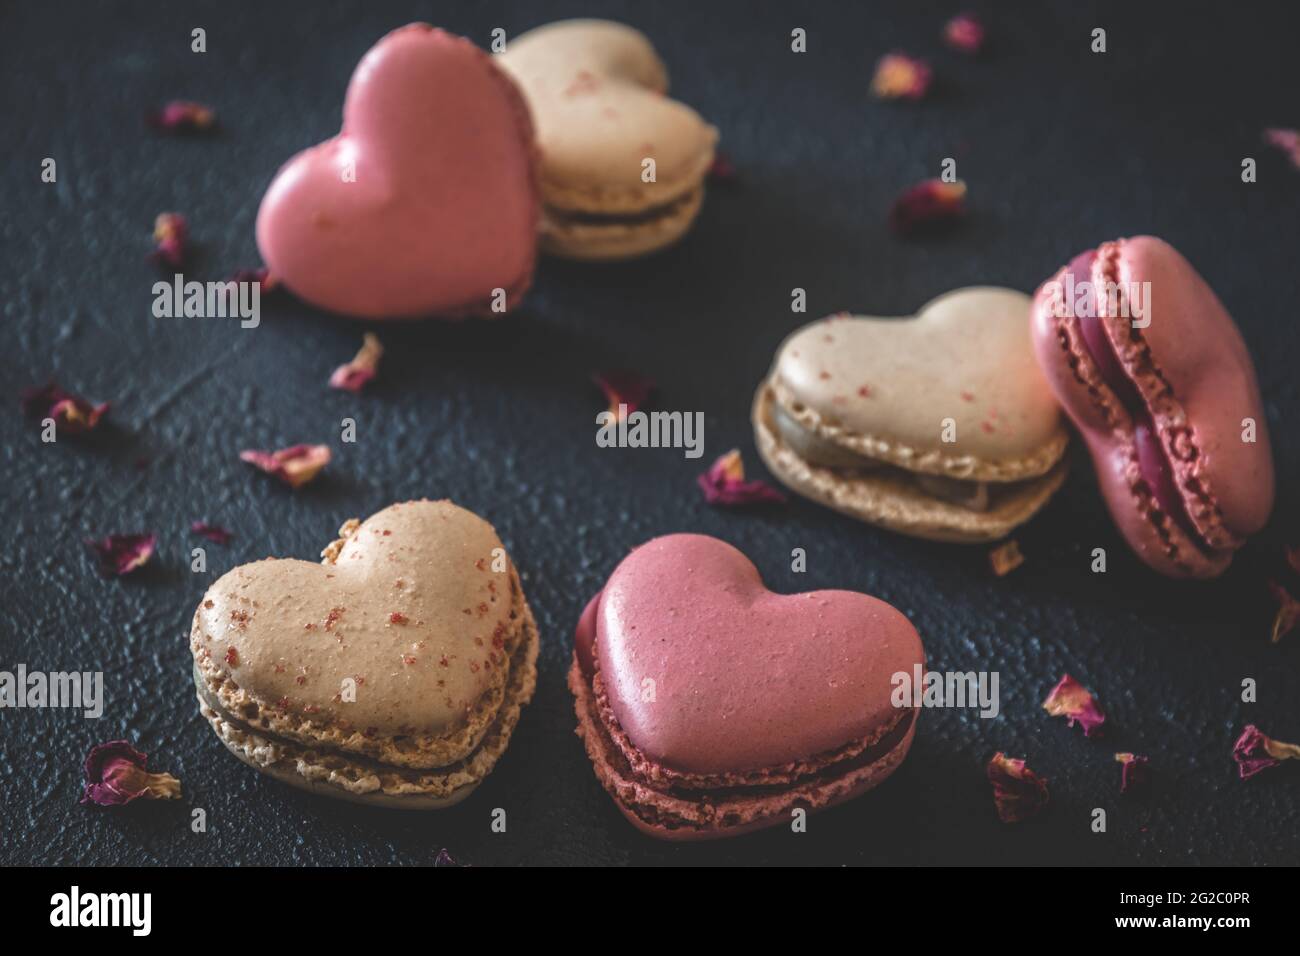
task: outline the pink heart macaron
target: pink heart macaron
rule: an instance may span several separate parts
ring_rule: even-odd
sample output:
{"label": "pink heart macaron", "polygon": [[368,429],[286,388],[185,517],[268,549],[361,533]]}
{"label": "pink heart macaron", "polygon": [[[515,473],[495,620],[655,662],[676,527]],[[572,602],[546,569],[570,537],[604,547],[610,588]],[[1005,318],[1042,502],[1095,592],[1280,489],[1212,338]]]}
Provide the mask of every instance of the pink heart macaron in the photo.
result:
{"label": "pink heart macaron", "polygon": [[539,209],[533,129],[527,106],[512,80],[470,41],[423,24],[412,24],[389,33],[362,58],[349,83],[340,134],[291,158],[280,170],[264,196],[257,219],[257,242],[269,272],[302,299],[330,311],[369,319],[485,315],[513,308],[528,288],[534,270]]}
{"label": "pink heart macaron", "polygon": [[1237,548],[1266,524],[1274,499],[1274,472],[1269,437],[1253,364],[1237,327],[1212,289],[1178,251],[1157,237],[1142,236],[1105,243],[1076,257],[1037,290],[1033,326],[1037,357],[1056,396],[1086,440],[1109,511],[1131,548],[1151,567],[1170,576],[1208,578],[1224,572]]}
{"label": "pink heart macaron", "polygon": [[892,699],[894,674],[910,674],[925,661],[920,639],[907,618],[889,604],[858,592],[827,590],[785,596],[768,591],[751,561],[734,547],[707,535],[675,534],[651,540],[624,559],[585,610],[577,628],[569,685],[575,699],[579,731],[597,776],[626,818],[641,831],[664,840],[714,839],[792,821],[795,809],[815,810],[841,803],[881,783],[900,765],[914,739],[916,713],[909,699],[900,707]]}

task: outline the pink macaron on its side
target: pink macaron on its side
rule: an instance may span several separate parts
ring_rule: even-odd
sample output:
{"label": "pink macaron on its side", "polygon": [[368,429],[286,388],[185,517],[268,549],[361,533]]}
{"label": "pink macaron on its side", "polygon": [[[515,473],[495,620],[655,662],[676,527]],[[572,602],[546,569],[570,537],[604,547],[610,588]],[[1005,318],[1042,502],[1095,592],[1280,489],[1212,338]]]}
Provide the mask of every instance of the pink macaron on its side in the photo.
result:
{"label": "pink macaron on its side", "polygon": [[1235,550],[1267,523],[1274,499],[1274,474],[1269,436],[1253,364],[1237,327],[1212,289],[1179,252],[1160,238],[1142,236],[1105,243],[1074,258],[1039,289],[1035,298],[1033,328],[1037,357],[1056,396],[1084,437],[1112,518],[1139,557],[1157,571],[1175,577],[1211,578],[1225,571]]}
{"label": "pink macaron on its side", "polygon": [[643,544],[622,561],[579,620],[568,684],[574,696],[579,730],[596,775],[625,817],[642,832],[663,840],[696,840],[736,835],[793,821],[795,810],[812,811],[836,805],[878,785],[900,765],[914,737],[917,712],[910,698],[895,705],[896,674],[912,675],[925,661],[920,639],[907,618],[889,604],[859,592],[831,590],[782,595],[767,590],[750,559],[723,541],[703,535],[673,534]]}
{"label": "pink macaron on its side", "polygon": [[293,157],[278,172],[261,202],[256,229],[258,246],[271,275],[304,300],[329,311],[369,319],[489,316],[515,308],[530,284],[535,264],[540,207],[535,137],[527,104],[512,79],[472,42],[424,24],[410,24],[386,35],[361,59],[348,86],[340,134]]}

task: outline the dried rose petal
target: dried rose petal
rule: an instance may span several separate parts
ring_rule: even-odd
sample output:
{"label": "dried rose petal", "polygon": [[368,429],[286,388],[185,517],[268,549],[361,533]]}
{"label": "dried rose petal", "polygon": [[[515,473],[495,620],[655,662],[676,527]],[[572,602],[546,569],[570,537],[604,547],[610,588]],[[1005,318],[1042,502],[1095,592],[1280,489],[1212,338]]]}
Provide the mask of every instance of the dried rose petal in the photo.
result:
{"label": "dried rose petal", "polygon": [[1247,726],[1234,745],[1233,758],[1238,764],[1240,779],[1247,779],[1264,770],[1278,765],[1284,759],[1300,759],[1300,745],[1277,741],[1262,733],[1254,724]]}
{"label": "dried rose petal", "polygon": [[222,527],[201,521],[194,521],[191,525],[191,532],[202,536],[215,543],[222,545],[228,544],[233,536],[231,532]]}
{"label": "dried rose petal", "polygon": [[1265,142],[1280,149],[1286,153],[1293,166],[1300,170],[1300,130],[1279,128],[1273,128],[1264,130],[1264,138]]}
{"label": "dried rose petal", "polygon": [[615,421],[623,421],[628,415],[642,407],[648,400],[656,385],[652,380],[635,372],[624,370],[593,373],[592,380],[602,391],[608,403],[608,409],[615,417]]}
{"label": "dried rose petal", "polygon": [[965,206],[966,186],[962,181],[948,183],[938,179],[930,179],[909,188],[892,206],[888,215],[888,226],[896,235],[907,237],[936,232],[952,225],[964,217],[966,210]]}
{"label": "dried rose petal", "polygon": [[707,177],[710,182],[719,185],[729,185],[735,183],[737,176],[736,168],[729,156],[719,150],[715,155],[707,173]]}
{"label": "dried rose petal", "polygon": [[1049,802],[1047,782],[1027,767],[1024,760],[1009,758],[1003,752],[999,752],[990,759],[986,769],[988,779],[992,786],[995,804],[999,818],[1004,823],[1020,822],[1041,812]]}
{"label": "dried rose petal", "polygon": [[156,263],[175,269],[181,268],[185,260],[188,247],[189,229],[187,221],[182,214],[171,212],[163,212],[156,217],[153,235],[155,247],[149,258]]}
{"label": "dried rose petal", "polygon": [[896,99],[919,100],[927,93],[932,81],[932,70],[926,62],[899,52],[894,52],[884,56],[878,61],[871,86],[874,95],[881,99]]}
{"label": "dried rose petal", "polygon": [[331,459],[331,452],[328,446],[300,444],[272,452],[257,450],[240,451],[240,459],[278,478],[295,489],[312,481]]}
{"label": "dried rose petal", "polygon": [[1126,793],[1132,788],[1136,789],[1145,786],[1148,779],[1149,761],[1148,757],[1127,752],[1115,753],[1115,760],[1121,764],[1121,774],[1120,793]]}
{"label": "dried rose petal", "polygon": [[84,543],[96,554],[101,573],[107,576],[124,576],[138,569],[149,562],[155,551],[157,538],[155,534],[147,533],[137,534],[115,534],[99,539],[87,538]]}
{"label": "dried rose petal", "polygon": [[69,435],[82,434],[93,430],[110,408],[109,402],[95,405],[81,397],[65,391],[56,384],[52,382],[44,386],[31,387],[23,390],[20,397],[23,412],[27,417],[43,420],[47,418],[54,419],[56,430]]}
{"label": "dried rose petal", "polygon": [[246,282],[259,284],[261,288],[261,293],[265,294],[276,290],[279,286],[278,280],[270,274],[265,266],[253,269],[246,268],[237,270],[231,275],[229,281],[240,283]]}
{"label": "dried rose petal", "polygon": [[1277,643],[1300,623],[1300,602],[1293,598],[1288,591],[1274,580],[1268,580],[1268,587],[1278,605],[1278,609],[1274,620],[1271,639],[1273,643]]}
{"label": "dried rose petal", "polygon": [[1068,726],[1073,727],[1077,721],[1083,729],[1085,736],[1091,736],[1092,731],[1100,727],[1105,722],[1105,717],[1090,692],[1069,675],[1065,674],[1060,680],[1042,704],[1043,709],[1053,716],[1067,716]]}
{"label": "dried rose petal", "polygon": [[383,346],[375,334],[367,332],[363,337],[363,344],[351,361],[335,369],[330,378],[329,383],[331,387],[358,393],[376,375],[379,362],[384,352]]}
{"label": "dried rose petal", "polygon": [[1010,539],[991,550],[988,556],[991,567],[996,577],[1003,577],[1024,563],[1024,559],[1016,539]]}
{"label": "dried rose petal", "polygon": [[767,483],[760,480],[745,481],[743,463],[738,449],[733,449],[716,460],[708,471],[698,476],[697,483],[703,492],[706,502],[711,505],[738,506],[766,503],[780,503],[786,500],[785,496]]}
{"label": "dried rose petal", "polygon": [[214,111],[206,106],[195,102],[178,100],[169,102],[160,109],[148,114],[147,119],[151,126],[162,131],[180,133],[206,132],[214,128],[216,119]]}
{"label": "dried rose petal", "polygon": [[982,49],[986,38],[983,24],[974,14],[964,13],[954,17],[946,23],[944,30],[944,39],[948,46],[958,51],[970,54],[976,54]]}
{"label": "dried rose petal", "polygon": [[466,865],[458,862],[446,848],[441,848],[436,856],[434,863],[434,867],[462,867]]}
{"label": "dried rose petal", "polygon": [[1287,546],[1285,549],[1287,562],[1294,572],[1300,574],[1300,545],[1296,546]]}
{"label": "dried rose petal", "polygon": [[93,746],[84,762],[84,791],[80,803],[107,806],[125,805],[139,798],[152,799],[179,799],[181,795],[180,780],[167,773],[150,773],[145,770],[147,756],[133,747],[125,740],[116,740]]}

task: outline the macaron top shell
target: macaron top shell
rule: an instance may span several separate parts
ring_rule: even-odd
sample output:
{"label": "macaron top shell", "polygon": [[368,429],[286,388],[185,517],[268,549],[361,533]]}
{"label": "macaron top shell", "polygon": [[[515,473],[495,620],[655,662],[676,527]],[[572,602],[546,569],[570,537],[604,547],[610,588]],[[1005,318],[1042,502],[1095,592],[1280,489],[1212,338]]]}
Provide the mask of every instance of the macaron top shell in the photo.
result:
{"label": "macaron top shell", "polygon": [[594,642],[594,658],[615,716],[632,743],[651,759],[685,773],[712,774],[785,766],[885,732],[900,716],[891,703],[892,676],[924,662],[920,640],[910,622],[892,606],[861,593],[829,590],[782,596],[766,590],[754,565],[736,548],[706,535],[676,534],[654,539],[631,553],[614,571],[594,608],[583,615],[588,629],[579,628],[579,662]]}
{"label": "macaron top shell", "polygon": [[[605,213],[634,212],[670,202],[699,185],[713,160],[717,132],[690,107],[666,97],[668,73],[646,37],[628,26],[604,20],[576,19],[547,24],[510,41],[496,61],[516,79],[530,103],[542,156],[542,181],[545,201],[566,210]],[[655,160],[655,182],[643,182],[643,160]]]}
{"label": "macaron top shell", "polygon": [[[503,545],[485,520],[447,501],[417,501],[389,506],[351,530],[340,547],[329,549],[323,564],[291,559],[267,559],[235,568],[212,585],[195,614],[195,633],[202,637],[200,666],[236,685],[248,699],[266,707],[284,706],[322,726],[339,722],[374,735],[437,735],[463,725],[468,711],[489,689],[504,681],[505,669],[491,662],[495,642],[507,627],[511,609],[509,575],[492,571],[494,551]],[[355,701],[341,700],[342,681],[355,681]]]}
{"label": "macaron top shell", "polygon": [[[1016,480],[1044,473],[1059,459],[1068,440],[1056,401],[1034,358],[1030,329],[1030,298],[1019,291],[992,287],[971,287],[950,292],[925,305],[915,317],[896,318],[838,315],[804,326],[782,343],[770,381],[783,408],[825,439],[910,470],[958,477]],[[954,428],[945,434],[949,419]]]}
{"label": "macaron top shell", "polygon": [[257,243],[270,273],[307,301],[333,311],[369,318],[397,318],[433,315],[461,316],[486,310],[495,288],[506,289],[509,306],[527,288],[533,272],[539,207],[532,125],[522,95],[491,58],[468,41],[424,24],[411,24],[386,35],[362,58],[348,86],[340,134],[293,157],[278,173],[263,199],[257,219]]}

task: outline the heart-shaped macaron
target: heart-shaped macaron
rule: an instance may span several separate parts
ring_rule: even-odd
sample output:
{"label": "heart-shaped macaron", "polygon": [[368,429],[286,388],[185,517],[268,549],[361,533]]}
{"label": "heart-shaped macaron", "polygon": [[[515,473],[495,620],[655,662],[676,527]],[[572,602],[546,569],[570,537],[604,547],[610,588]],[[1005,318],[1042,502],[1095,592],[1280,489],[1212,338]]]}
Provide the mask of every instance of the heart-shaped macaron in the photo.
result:
{"label": "heart-shaped macaron", "polygon": [[857,518],[920,537],[971,542],[998,539],[1038,511],[1063,482],[1068,435],[1054,397],[1031,348],[1029,296],[1010,289],[975,287],[953,291],[930,302],[913,318],[881,318],[840,314],[805,326],[786,339],[754,401],[753,418],[758,449],[773,473],[794,490]]}
{"label": "heart-shaped macaron", "polygon": [[583,615],[575,638],[575,659],[569,675],[582,736],[597,775],[627,818],[643,831],[666,840],[728,836],[785,821],[796,806],[814,810],[844,801],[883,781],[901,762],[913,738],[916,711],[893,701],[894,676],[923,664],[923,648],[914,628],[896,608],[864,594],[836,589],[781,596],[766,589],[754,565],[739,550],[710,536],[677,534],[651,540],[624,559]]}
{"label": "heart-shaped macaron", "polygon": [[497,61],[514,77],[526,95],[534,117],[541,153],[544,251],[576,259],[615,259],[642,255],[667,246],[686,233],[701,208],[705,177],[713,161],[718,132],[688,106],[667,97],[668,73],[646,37],[630,27],[610,21],[581,19],[547,24],[510,41]]}
{"label": "heart-shaped macaron", "polygon": [[462,800],[496,764],[535,685],[538,634],[515,571],[490,524],[447,501],[416,501],[390,506],[363,522],[349,521],[318,563],[292,559],[267,559],[235,568],[212,585],[196,612],[190,637],[200,708],[224,744],[242,760],[285,782],[343,799],[414,809],[438,808]]}
{"label": "heart-shaped macaron", "polygon": [[371,319],[492,314],[502,289],[505,308],[513,308],[529,286],[534,266],[539,209],[532,125],[520,93],[491,58],[468,41],[423,24],[411,24],[387,35],[361,59],[348,87],[340,134],[295,156],[279,171],[264,197],[257,218],[257,242],[269,272],[301,298],[330,311]]}

